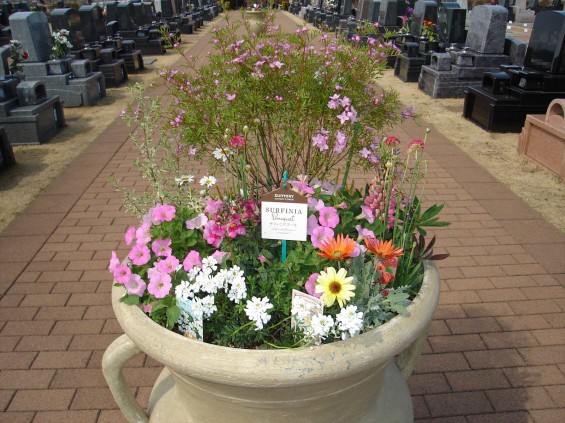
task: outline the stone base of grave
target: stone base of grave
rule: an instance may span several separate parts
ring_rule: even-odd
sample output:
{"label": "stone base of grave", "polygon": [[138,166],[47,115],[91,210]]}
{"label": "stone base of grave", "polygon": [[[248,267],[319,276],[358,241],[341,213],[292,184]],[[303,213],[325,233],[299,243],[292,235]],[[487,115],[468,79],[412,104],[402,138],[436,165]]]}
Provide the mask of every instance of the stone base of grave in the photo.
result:
{"label": "stone base of grave", "polygon": [[467,90],[465,94],[464,108],[463,113],[464,117],[489,131],[496,132],[520,132],[528,114],[543,114],[551,101],[556,98],[565,97],[565,93],[545,93],[539,92],[535,102],[528,104],[523,104],[519,99],[525,95],[531,96],[532,92],[527,92],[514,88],[513,89],[517,94],[517,96],[502,95],[497,95],[482,87],[474,87]]}
{"label": "stone base of grave", "polygon": [[98,69],[104,75],[105,81],[107,87],[116,87],[120,85],[125,82],[128,78],[128,72],[124,60],[120,59],[112,63],[104,64],[99,65]]}
{"label": "stone base of grave", "polygon": [[58,75],[48,74],[48,64],[44,62],[28,63],[22,64],[24,74],[27,80],[40,80],[44,82],[47,91],[49,95],[59,96],[61,101],[65,107],[79,107],[85,105],[93,105],[106,96],[106,86],[103,73],[99,72],[92,72],[94,67],[92,62],[88,60],[74,60],[70,65],[73,71]]}
{"label": "stone base of grave", "polygon": [[431,64],[422,66],[418,81],[418,88],[434,98],[464,98],[467,87],[480,87],[485,73],[499,70],[500,65],[511,63],[510,57],[505,55],[498,55],[474,53],[470,55],[475,66],[461,66],[454,64],[447,63],[448,70],[439,70],[438,66]]}
{"label": "stone base of grave", "polygon": [[65,121],[63,109],[59,96],[48,97],[42,104],[39,104],[15,108],[10,111],[10,116],[0,116],[0,126],[4,127],[6,134],[11,145],[41,144],[48,141],[59,131],[65,126]]}
{"label": "stone base of grave", "polygon": [[7,137],[6,133],[3,127],[0,127],[0,170],[8,168],[15,164],[16,162],[12,146],[9,141]]}
{"label": "stone base of grave", "polygon": [[565,99],[557,99],[552,101],[549,106],[545,115],[527,115],[525,124],[520,135],[517,151],[526,156],[555,174],[563,180],[565,180],[565,118],[564,114],[565,106]]}
{"label": "stone base of grave", "polygon": [[123,53],[119,55],[120,59],[124,60],[125,65],[128,73],[135,73],[144,69],[143,60],[141,50],[136,50],[131,53]]}
{"label": "stone base of grave", "polygon": [[401,55],[396,58],[396,61],[394,71],[395,76],[396,76],[404,82],[418,82],[419,75],[423,65],[425,65],[428,58],[428,56],[414,57],[410,57],[403,55]]}

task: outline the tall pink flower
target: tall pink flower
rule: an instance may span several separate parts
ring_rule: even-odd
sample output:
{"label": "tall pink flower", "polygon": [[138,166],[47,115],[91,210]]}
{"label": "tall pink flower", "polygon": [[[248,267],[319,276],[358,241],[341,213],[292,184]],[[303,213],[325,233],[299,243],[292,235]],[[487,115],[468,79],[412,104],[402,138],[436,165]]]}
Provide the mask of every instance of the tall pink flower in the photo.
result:
{"label": "tall pink flower", "polygon": [[159,238],[152,242],[152,250],[157,256],[166,257],[170,256],[172,253],[172,251],[170,247],[172,242],[171,238],[163,239]]}
{"label": "tall pink flower", "polygon": [[120,261],[118,257],[117,256],[115,251],[112,251],[111,258],[109,262],[108,270],[111,272],[115,272],[114,271],[119,264],[120,266]]}
{"label": "tall pink flower", "polygon": [[320,226],[312,230],[311,241],[313,246],[317,248],[327,240],[334,237],[334,232],[331,228],[327,227]]}
{"label": "tall pink flower", "polygon": [[157,267],[160,272],[164,273],[169,274],[177,270],[177,268],[179,265],[179,261],[175,256],[171,255],[162,260],[157,263]]}
{"label": "tall pink flower", "polygon": [[337,210],[333,207],[322,207],[319,212],[319,221],[321,225],[325,227],[334,228],[338,225],[340,220]]}
{"label": "tall pink flower", "polygon": [[156,298],[163,298],[168,295],[172,287],[171,276],[168,274],[164,273],[158,272],[152,272],[152,275],[150,277],[150,281],[147,287],[148,292]]}
{"label": "tall pink flower", "polygon": [[132,274],[130,278],[124,285],[129,295],[133,295],[141,297],[144,293],[146,288],[146,284],[138,274]]}
{"label": "tall pink flower", "polygon": [[130,226],[127,230],[124,236],[124,239],[127,245],[131,245],[133,243],[135,236],[136,232],[136,228],[132,226]]}
{"label": "tall pink flower", "polygon": [[131,275],[131,271],[129,267],[125,265],[119,264],[114,268],[113,275],[116,282],[120,284],[123,284],[128,281]]}
{"label": "tall pink flower", "polygon": [[183,267],[186,272],[190,271],[194,266],[201,267],[202,265],[202,260],[200,255],[198,251],[192,250],[187,254],[187,255],[183,262]]}
{"label": "tall pink flower", "polygon": [[211,198],[208,198],[206,202],[205,212],[212,214],[215,214],[219,212],[223,205],[224,204],[222,200],[215,200]]}
{"label": "tall pink flower", "polygon": [[152,216],[152,222],[155,224],[159,224],[166,221],[170,221],[174,219],[176,211],[175,207],[170,205],[159,205],[154,208]]}
{"label": "tall pink flower", "polygon": [[339,154],[340,153],[346,148],[346,137],[344,133],[340,131],[336,131],[336,132],[335,136],[336,140],[334,144],[333,151]]}
{"label": "tall pink flower", "polygon": [[147,264],[149,261],[151,256],[150,251],[147,245],[141,244],[137,244],[133,246],[133,247],[128,256],[133,264],[140,266]]}
{"label": "tall pink flower", "polygon": [[208,221],[204,226],[203,236],[206,242],[218,249],[225,235],[225,229],[217,225],[216,221]]}

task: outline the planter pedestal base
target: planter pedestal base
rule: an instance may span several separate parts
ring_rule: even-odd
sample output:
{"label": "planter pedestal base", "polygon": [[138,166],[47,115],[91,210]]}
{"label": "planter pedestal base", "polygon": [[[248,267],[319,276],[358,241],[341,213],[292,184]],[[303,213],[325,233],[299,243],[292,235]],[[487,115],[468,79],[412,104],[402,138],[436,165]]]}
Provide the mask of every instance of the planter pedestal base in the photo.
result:
{"label": "planter pedestal base", "polygon": [[[410,423],[414,421],[412,401],[406,381],[394,362],[390,362],[383,373],[383,384],[381,390],[367,414],[362,420],[356,420],[355,423]],[[174,378],[169,369],[165,368],[161,373],[155,383],[149,400],[148,411],[150,422],[155,423],[161,422],[174,423],[205,423],[218,421],[212,415],[210,419],[203,419],[199,413],[195,412],[195,408],[199,408],[197,404],[191,404],[186,401],[185,391],[179,394]],[[267,423],[286,423],[290,421],[300,422],[301,408],[308,406],[296,400],[295,414],[290,415],[281,410],[279,419],[275,420],[271,418],[265,420],[261,419],[265,404],[256,408],[256,415],[246,417],[242,420],[230,418],[230,423]],[[343,422],[352,422],[342,411],[334,408],[334,394],[327,397],[326,407],[335,411],[331,420],[334,423]],[[237,398],[225,398],[227,409],[230,402],[237,408]],[[275,398],[279,401],[272,401],[273,407],[285,399]],[[205,397],[210,393],[202,391],[198,393]],[[315,389],[309,395],[316,395]]]}

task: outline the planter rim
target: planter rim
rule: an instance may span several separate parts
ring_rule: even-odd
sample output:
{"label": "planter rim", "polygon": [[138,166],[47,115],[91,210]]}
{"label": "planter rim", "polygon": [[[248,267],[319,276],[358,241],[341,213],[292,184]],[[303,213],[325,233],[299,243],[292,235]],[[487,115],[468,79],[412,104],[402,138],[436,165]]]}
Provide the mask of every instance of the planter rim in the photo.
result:
{"label": "planter rim", "polygon": [[[122,285],[114,285],[112,289],[112,305],[119,324],[139,349],[160,362],[173,371],[206,380],[241,386],[281,387],[295,385],[297,378],[308,384],[318,383],[344,377],[386,364],[392,358],[407,348],[428,326],[439,300],[440,287],[439,276],[436,266],[431,262],[424,262],[424,279],[419,293],[403,315],[396,316],[388,322],[372,330],[344,341],[299,349],[265,350],[230,348],[192,340],[162,327],[150,319],[139,307],[127,305],[119,301],[126,291]],[[332,362],[331,366],[322,366],[322,362]],[[263,377],[268,372],[269,378]]]}

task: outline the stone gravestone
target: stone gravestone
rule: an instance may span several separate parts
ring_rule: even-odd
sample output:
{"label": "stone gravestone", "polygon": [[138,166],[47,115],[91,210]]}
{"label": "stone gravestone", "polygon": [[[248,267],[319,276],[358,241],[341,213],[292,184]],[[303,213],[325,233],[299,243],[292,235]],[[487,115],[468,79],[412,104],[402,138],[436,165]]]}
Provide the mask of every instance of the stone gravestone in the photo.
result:
{"label": "stone gravestone", "polygon": [[381,0],[373,0],[373,3],[371,17],[371,22],[378,22],[379,17],[379,13],[381,4]]}
{"label": "stone gravestone", "polygon": [[429,21],[437,24],[438,10],[438,5],[435,1],[427,0],[418,0],[415,4],[412,21],[410,27],[410,33],[416,36],[420,36],[421,32],[423,21]]}
{"label": "stone gravestone", "polygon": [[100,41],[101,36],[103,37],[106,33],[103,12],[102,8],[95,4],[90,5],[84,5],[79,8],[80,21],[81,21],[83,29],[83,35],[86,42],[91,43]]}
{"label": "stone gravestone", "polygon": [[392,27],[397,26],[397,18],[400,16],[404,16],[406,13],[407,6],[404,0],[381,0],[378,22],[382,25],[386,27]]}
{"label": "stone gravestone", "polygon": [[369,15],[369,9],[371,4],[372,6],[372,0],[360,0],[357,19],[369,20],[370,16]]}
{"label": "stone gravestone", "polygon": [[119,2],[117,9],[118,20],[120,32],[129,31],[135,31],[138,27],[134,21],[134,4],[127,2]]}
{"label": "stone gravestone", "polygon": [[565,53],[564,49],[565,33],[565,12],[553,11],[547,11],[538,13],[534,26],[527,48],[524,63],[524,67],[543,72],[556,75],[565,75]]}
{"label": "stone gravestone", "polygon": [[173,1],[169,0],[155,0],[155,7],[156,11],[161,13],[161,17],[166,19],[169,18],[173,18],[177,16],[177,12],[176,9],[175,4]]}
{"label": "stone gravestone", "polygon": [[340,14],[342,16],[347,17],[351,16],[352,12],[352,0],[343,0],[343,3],[342,8]]}
{"label": "stone gravestone", "polygon": [[54,9],[51,13],[51,24],[53,32],[63,29],[69,30],[69,41],[73,46],[73,50],[78,50],[83,48],[85,43],[85,39],[83,35],[83,25],[81,21],[80,15],[78,10],[69,8],[64,8],[60,9]]}
{"label": "stone gravestone", "polygon": [[506,27],[507,10],[501,6],[481,5],[474,8],[471,17],[471,21],[466,41],[467,47],[462,50],[456,47],[450,47],[446,53],[433,53],[430,65],[423,66],[418,80],[419,88],[429,95],[435,98],[455,98],[464,96],[469,87],[481,87],[484,72],[497,71],[501,65],[512,64],[509,56],[503,54],[505,42],[504,34]]}
{"label": "stone gravestone", "polygon": [[519,132],[524,124],[527,114],[543,114],[550,102],[557,98],[565,98],[565,65],[564,61],[565,41],[565,11],[545,11],[537,13],[523,66],[501,66],[501,72],[485,72],[482,86],[469,89],[465,97],[464,113],[465,117],[491,131],[502,132]]}
{"label": "stone gravestone", "polygon": [[10,16],[10,26],[13,38],[20,41],[29,55],[28,62],[43,62],[49,60],[52,53],[52,40],[47,17],[44,13],[38,12],[16,12]]}
{"label": "stone gravestone", "polygon": [[461,44],[465,43],[466,37],[465,27],[466,21],[467,11],[460,7],[459,3],[453,2],[442,2],[438,4],[438,25],[440,29],[440,40],[446,47],[453,43],[457,44]]}
{"label": "stone gravestone", "polygon": [[106,20],[106,24],[113,21],[117,21],[119,20],[118,15],[118,2],[116,1],[109,1],[105,3],[99,3],[99,4],[103,9],[105,6]]}
{"label": "stone gravestone", "polygon": [[471,24],[467,35],[466,46],[472,50],[481,53],[501,54],[504,49],[504,43],[507,19],[507,10],[501,6],[478,6],[473,9],[471,20]]}
{"label": "stone gravestone", "polygon": [[4,77],[5,76],[10,75],[9,66],[8,60],[10,56],[11,48],[9,45],[4,46],[0,47],[0,77]]}

